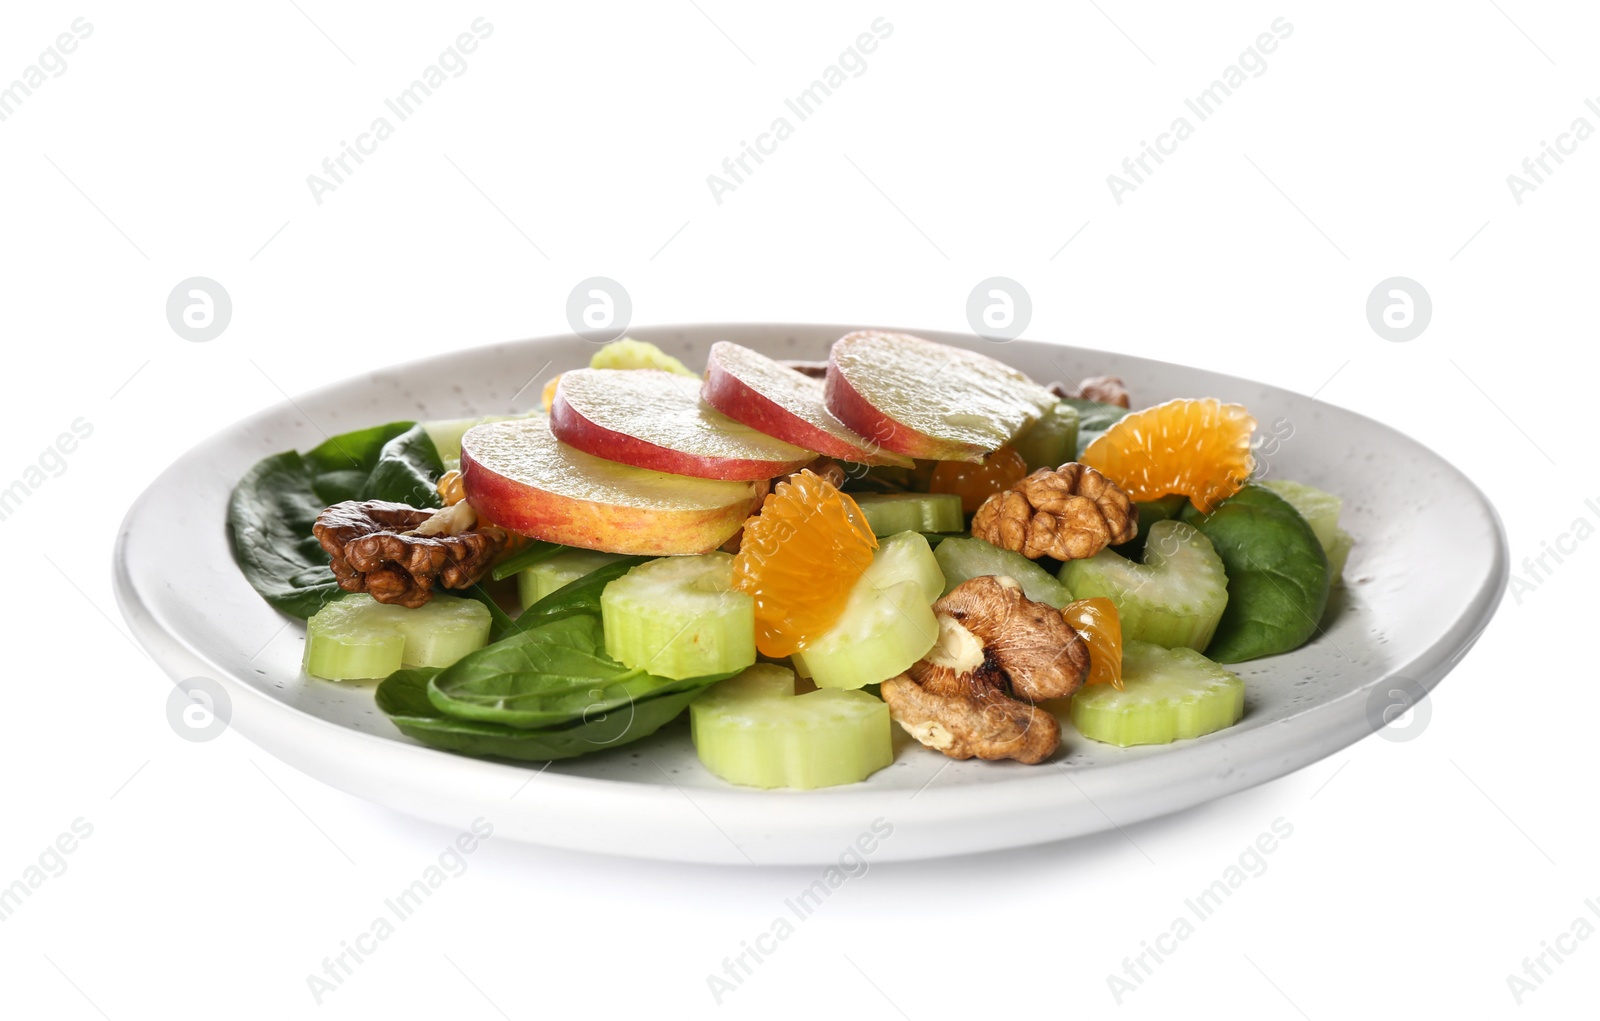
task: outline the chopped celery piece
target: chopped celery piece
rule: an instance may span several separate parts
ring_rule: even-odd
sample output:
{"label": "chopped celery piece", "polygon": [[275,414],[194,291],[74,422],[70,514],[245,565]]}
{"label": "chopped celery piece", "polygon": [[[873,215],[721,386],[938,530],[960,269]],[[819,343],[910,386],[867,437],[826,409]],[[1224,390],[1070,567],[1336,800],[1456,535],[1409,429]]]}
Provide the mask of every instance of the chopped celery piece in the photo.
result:
{"label": "chopped celery piece", "polygon": [[905,580],[915,581],[929,603],[939,598],[944,589],[945,579],[937,559],[926,537],[915,531],[905,531],[882,539],[871,563],[863,575],[874,588],[885,589]]}
{"label": "chopped celery piece", "polygon": [[697,376],[678,359],[667,354],[654,344],[625,337],[604,345],[591,356],[590,368],[601,369],[657,369],[684,376]]}
{"label": "chopped celery piece", "polygon": [[1243,716],[1245,688],[1243,682],[1231,672],[1190,648],[1167,649],[1150,643],[1131,641],[1124,647],[1122,690],[1106,683],[1082,688],[1071,698],[1070,718],[1081,734],[1097,741],[1122,746],[1157,744],[1201,736],[1233,725]]}
{"label": "chopped celery piece", "polygon": [[1044,468],[1053,470],[1076,459],[1079,424],[1079,412],[1070,404],[1061,402],[1047,412],[1036,422],[1026,427],[1010,444],[1024,460],[1030,472]]}
{"label": "chopped celery piece", "polygon": [[605,587],[600,600],[607,655],[625,665],[671,680],[730,673],[755,663],[754,602],[750,595],[731,589],[733,557],[723,551],[697,555],[665,557],[639,565]]}
{"label": "chopped celery piece", "polygon": [[930,603],[917,581],[902,581],[883,589],[876,588],[865,575],[854,586],[842,616],[832,628],[793,657],[818,687],[852,689],[879,682],[905,671],[931,648],[938,635],[938,625]]}
{"label": "chopped celery piece", "polygon": [[690,704],[691,735],[701,762],[713,773],[730,782],[754,787],[810,789],[857,782],[893,762],[890,713],[886,704],[866,692],[822,689],[795,696],[794,674],[779,665],[761,663],[711,687]]}
{"label": "chopped celery piece", "polygon": [[528,607],[560,588],[605,566],[622,559],[622,555],[578,548],[562,548],[538,563],[519,572],[517,578],[521,606]]}
{"label": "chopped celery piece", "polygon": [[1204,534],[1189,524],[1169,519],[1152,524],[1141,565],[1107,548],[1090,558],[1066,562],[1061,568],[1061,581],[1076,598],[1108,597],[1117,605],[1125,639],[1153,642],[1168,647],[1184,646],[1203,650],[1214,634],[1228,601],[1227,578],[1223,563]]}
{"label": "chopped celery piece", "polygon": [[1027,598],[1059,608],[1071,601],[1074,595],[1043,568],[1017,553],[999,548],[981,539],[969,537],[945,539],[934,551],[945,578],[945,593],[972,577],[989,576],[1009,577],[1018,582]]}
{"label": "chopped celery piece", "polygon": [[912,493],[861,493],[852,495],[874,534],[881,537],[905,531],[934,532],[961,532],[965,523],[960,497],[954,494]]}
{"label": "chopped celery piece", "polygon": [[330,602],[308,620],[304,670],[313,676],[334,680],[383,678],[403,667],[444,667],[488,643],[492,619],[488,608],[476,600],[438,594],[416,609],[378,603],[369,594],[351,594]]}

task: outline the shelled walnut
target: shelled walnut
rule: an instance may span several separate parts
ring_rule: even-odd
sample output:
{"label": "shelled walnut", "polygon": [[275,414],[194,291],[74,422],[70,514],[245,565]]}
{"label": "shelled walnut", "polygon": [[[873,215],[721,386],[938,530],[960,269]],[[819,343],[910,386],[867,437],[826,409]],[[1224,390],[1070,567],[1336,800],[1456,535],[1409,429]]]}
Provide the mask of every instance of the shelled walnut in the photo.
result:
{"label": "shelled walnut", "polygon": [[438,511],[384,501],[346,501],[325,509],[314,524],[313,533],[330,558],[336,580],[344,591],[369,593],[377,602],[416,608],[430,600],[435,583],[447,589],[466,589],[482,579],[511,539],[504,529],[479,523],[470,505],[463,501]]}
{"label": "shelled walnut", "polygon": [[1115,376],[1096,376],[1086,378],[1074,388],[1059,382],[1052,384],[1051,389],[1059,398],[1073,398],[1094,401],[1098,403],[1116,405],[1126,409],[1131,407],[1130,395],[1122,379]]}
{"label": "shelled walnut", "polygon": [[1098,471],[1074,461],[1053,469],[1039,469],[1008,489],[988,497],[973,516],[972,535],[1030,558],[1049,556],[1062,561],[1088,558],[1107,546],[1130,541],[1137,533],[1138,510],[1126,494]]}
{"label": "shelled walnut", "polygon": [[1049,758],[1060,742],[1059,724],[1051,713],[1032,704],[1034,700],[1068,697],[1082,685],[1090,665],[1088,650],[1082,638],[1052,606],[1027,599],[1016,582],[1006,577],[980,576],[962,583],[933,604],[940,632],[933,648],[906,673],[882,682],[881,693],[895,720],[918,741],[953,758],[1012,759],[1031,764]]}

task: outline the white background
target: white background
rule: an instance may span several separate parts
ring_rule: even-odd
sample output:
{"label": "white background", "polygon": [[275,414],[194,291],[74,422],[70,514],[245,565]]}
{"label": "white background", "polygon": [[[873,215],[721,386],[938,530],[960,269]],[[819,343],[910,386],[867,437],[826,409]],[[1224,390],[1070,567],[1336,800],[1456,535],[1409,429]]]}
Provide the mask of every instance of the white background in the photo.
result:
{"label": "white background", "polygon": [[[0,930],[0,1011],[11,1017],[571,1016],[871,1017],[1490,1016],[1519,1010],[1505,981],[1600,898],[1594,802],[1594,574],[1600,543],[1583,544],[1543,583],[1508,600],[1477,649],[1445,682],[1416,741],[1369,739],[1295,775],[1205,807],[1094,839],[951,861],[876,866],[846,887],[718,1008],[705,984],[818,870],[684,867],[555,852],[490,840],[425,908],[318,1007],[305,984],[455,837],[347,797],[280,765],[231,732],[205,745],[179,740],[163,713],[171,684],[124,637],[108,586],[112,537],[126,505],[162,467],[207,435],[292,393],[437,351],[566,330],[564,299],[578,279],[601,273],[627,285],[637,323],[750,319],[848,321],[964,330],[967,291],[996,273],[1022,281],[1034,298],[1030,337],[1131,351],[1263,379],[1381,418],[1428,443],[1479,481],[1503,513],[1517,570],[1600,500],[1591,441],[1595,191],[1600,140],[1588,140],[1518,205],[1505,179],[1571,123],[1600,92],[1594,9],[1534,0],[1418,5],[1229,4],[1225,14],[1180,4],[796,5],[766,13],[721,0],[578,8],[266,1],[249,5],[9,4],[0,31],[0,83],[19,73],[80,15],[94,33],[0,125],[0,297],[6,378],[0,485],[20,476],[77,417],[94,433],[0,529],[8,556],[0,884],[10,883],[80,816],[94,832]],[[480,15],[494,27],[468,64],[318,206],[305,181]],[[830,100],[719,206],[704,181],[881,15],[894,32]],[[1280,816],[1294,832],[1223,908],[1117,1007],[1106,981]],[[1116,204],[1105,181],[1280,16],[1294,32],[1145,184]],[[167,292],[193,274],[216,278],[233,295],[233,322],[215,342],[186,343],[165,322]],[[1409,344],[1382,340],[1364,318],[1367,292],[1393,274],[1416,278],[1433,297],[1433,323]],[[1589,939],[1519,1007],[1525,1016],[1570,1017],[1600,996],[1600,939]]]}

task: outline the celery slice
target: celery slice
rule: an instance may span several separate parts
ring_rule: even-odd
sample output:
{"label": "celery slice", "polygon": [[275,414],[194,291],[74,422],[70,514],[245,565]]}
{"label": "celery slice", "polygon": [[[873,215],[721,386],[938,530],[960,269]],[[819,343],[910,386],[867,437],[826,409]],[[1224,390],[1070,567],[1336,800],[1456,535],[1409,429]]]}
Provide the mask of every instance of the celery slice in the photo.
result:
{"label": "celery slice", "polygon": [[1243,715],[1245,690],[1243,682],[1231,672],[1189,648],[1166,649],[1150,643],[1134,641],[1124,647],[1122,690],[1108,684],[1086,686],[1071,698],[1070,719],[1084,737],[1119,746],[1158,744],[1200,736],[1234,725]]}
{"label": "celery slice", "polygon": [[909,579],[879,590],[865,574],[852,590],[844,612],[834,626],[794,657],[819,688],[856,689],[900,674],[925,655],[938,637],[938,626],[931,605],[919,583]]}
{"label": "celery slice", "polygon": [[1025,427],[1012,441],[1011,445],[1023,458],[1030,472],[1044,468],[1053,470],[1076,459],[1080,416],[1076,408],[1064,401],[1045,412],[1037,422]]}
{"label": "celery slice", "polygon": [[545,559],[517,573],[518,588],[521,605],[526,608],[558,589],[607,565],[622,559],[622,555],[578,548],[561,548]]}
{"label": "celery slice", "polygon": [[965,523],[960,497],[954,494],[910,493],[861,493],[852,495],[875,536],[886,536],[905,531],[935,532],[961,532]]}
{"label": "celery slice", "polygon": [[605,587],[600,600],[607,655],[623,664],[663,678],[679,679],[733,673],[755,662],[754,601],[750,595],[731,589],[733,557],[723,551],[705,554],[661,558],[639,565]]}
{"label": "celery slice", "polygon": [[890,713],[886,704],[866,692],[822,689],[795,696],[794,674],[779,665],[761,663],[711,687],[690,705],[691,735],[701,762],[714,774],[732,783],[764,788],[786,787],[808,789],[857,782],[893,762]]}
{"label": "celery slice", "polygon": [[948,538],[938,545],[934,553],[945,576],[945,593],[972,577],[987,576],[1009,577],[1018,582],[1027,598],[1061,608],[1073,599],[1073,595],[1046,570],[1018,553],[1001,549],[980,538]]}
{"label": "celery slice", "polygon": [[1090,558],[1068,562],[1062,565],[1060,580],[1076,598],[1108,597],[1117,605],[1125,638],[1171,647],[1182,646],[1203,650],[1211,640],[1228,602],[1227,578],[1223,563],[1206,536],[1189,524],[1170,519],[1151,525],[1141,564],[1129,560],[1108,548]]}
{"label": "celery slice", "polygon": [[477,600],[439,594],[417,609],[379,603],[365,593],[348,595],[327,604],[308,620],[303,666],[308,675],[333,680],[382,678],[403,667],[445,667],[488,643],[492,619],[489,610]]}
{"label": "celery slice", "polygon": [[929,603],[939,598],[944,589],[945,581],[941,567],[927,538],[916,531],[904,531],[882,539],[863,577],[874,588],[885,589],[906,580],[915,581]]}
{"label": "celery slice", "polygon": [[1332,542],[1326,550],[1329,562],[1330,573],[1335,582],[1342,581],[1342,574],[1355,541],[1353,536],[1342,528],[1337,528]]}

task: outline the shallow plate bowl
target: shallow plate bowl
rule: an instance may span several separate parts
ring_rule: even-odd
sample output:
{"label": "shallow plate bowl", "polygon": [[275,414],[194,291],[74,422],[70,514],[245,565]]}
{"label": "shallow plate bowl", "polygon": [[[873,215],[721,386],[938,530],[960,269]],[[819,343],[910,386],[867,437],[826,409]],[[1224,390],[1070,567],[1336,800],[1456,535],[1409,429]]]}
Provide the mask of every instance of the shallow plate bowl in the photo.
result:
{"label": "shallow plate bowl", "polygon": [[[116,596],[135,636],[175,680],[206,676],[221,685],[230,703],[232,727],[275,756],[330,785],[405,813],[456,827],[484,815],[502,836],[566,848],[686,861],[771,864],[832,862],[878,822],[874,860],[915,859],[1031,844],[1100,831],[1192,806],[1301,769],[1372,732],[1402,699],[1389,692],[1430,690],[1465,653],[1497,607],[1507,576],[1506,540],[1492,505],[1460,472],[1423,446],[1378,422],[1283,389],[1202,370],[1110,353],[1019,340],[997,348],[965,336],[922,332],[929,339],[985,349],[1044,382],[1107,373],[1124,376],[1141,406],[1180,396],[1212,396],[1247,405],[1277,443],[1267,462],[1271,477],[1301,480],[1344,496],[1343,524],[1358,540],[1320,636],[1297,652],[1239,666],[1248,688],[1245,717],[1237,726],[1207,737],[1163,747],[1125,750],[1094,744],[1066,727],[1063,750],[1049,764],[954,762],[897,737],[897,760],[862,784],[813,792],[766,792],[729,786],[700,768],[682,719],[647,740],[544,768],[473,759],[427,748],[401,736],[374,706],[371,685],[322,682],[300,672],[304,629],[259,599],[231,560],[224,527],[226,501],[235,482],[258,458],[289,448],[307,449],[334,433],[383,422],[506,413],[527,409],[554,372],[585,363],[595,347],[572,335],[479,348],[364,375],[302,396],[235,424],[197,446],[160,475],[129,509],[115,551]],[[732,339],[779,357],[821,359],[847,326],[726,324],[647,328],[631,332],[698,366],[714,340]]]}

